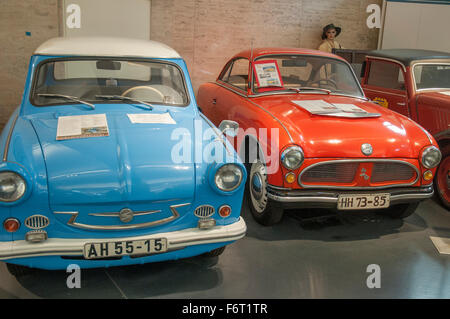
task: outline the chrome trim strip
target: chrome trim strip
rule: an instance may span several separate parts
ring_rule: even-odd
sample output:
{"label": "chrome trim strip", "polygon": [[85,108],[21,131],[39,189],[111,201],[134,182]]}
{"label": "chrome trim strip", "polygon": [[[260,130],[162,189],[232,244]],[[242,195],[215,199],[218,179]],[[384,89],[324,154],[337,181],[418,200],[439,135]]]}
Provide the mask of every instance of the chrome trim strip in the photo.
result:
{"label": "chrome trim strip", "polygon": [[93,230],[130,230],[139,229],[161,225],[172,221],[176,219],[180,216],[176,208],[187,206],[192,203],[182,203],[184,204],[172,205],[170,207],[170,211],[172,212],[172,216],[155,221],[145,223],[135,224],[113,225],[92,225],[77,223],[76,220],[80,212],[61,212],[55,211],[54,214],[62,214],[71,215],[71,217],[67,223],[67,225],[82,229]]}
{"label": "chrome trim strip", "polygon": [[421,125],[414,121],[410,121],[412,122],[418,127],[422,130],[427,137],[431,145],[433,145],[433,142],[431,134],[424,128]]}
{"label": "chrome trim strip", "polygon": [[291,143],[295,143],[293,138],[292,137],[290,133],[283,123],[276,117],[270,112],[266,110],[266,109],[252,101],[248,98],[247,97],[247,101],[251,103],[259,108],[268,114],[280,124],[284,129],[289,137]]}
{"label": "chrome trim strip", "polygon": [[18,114],[17,114],[13,121],[13,122],[8,133],[8,134],[5,145],[4,153],[3,158],[3,162],[6,162],[8,156],[10,143],[12,135],[13,130],[15,126],[16,122],[18,118]]}
{"label": "chrome trim strip", "polygon": [[[279,202],[292,203],[303,202],[326,203],[337,203],[339,197],[335,197],[323,196],[325,197],[317,196],[306,197],[301,196],[295,197],[297,196],[287,196],[287,197],[275,195],[268,192],[268,198],[275,201]],[[422,194],[412,194],[390,195],[390,201],[393,202],[403,200],[418,200],[416,199],[422,200],[427,199],[432,197],[434,193],[433,189],[430,193]]]}
{"label": "chrome trim strip", "polygon": [[[271,113],[259,105],[250,100],[248,96],[232,89],[228,87],[223,85],[220,83],[216,81],[214,83],[239,95],[243,97],[249,102],[253,104],[264,111],[277,121],[284,129],[288,135],[291,142],[292,143],[294,143],[294,141],[290,133],[281,121],[277,118]],[[283,92],[283,94],[292,94],[292,92]],[[258,97],[259,96],[253,95],[249,97]],[[266,95],[270,95],[272,94],[268,94]]]}
{"label": "chrome trim strip", "polygon": [[219,82],[220,81],[224,83],[227,83],[220,80],[219,80],[215,82],[210,82],[213,83],[217,84],[217,85],[229,90],[243,97],[247,97],[247,95],[231,87],[225,85]]}
{"label": "chrome trim strip", "polygon": [[[112,212],[110,213],[107,212],[103,213],[89,213],[88,215],[92,216],[101,217],[119,217],[120,213],[121,212]],[[156,213],[161,212],[161,210],[155,210],[151,211],[146,211],[134,212],[133,210],[133,216],[139,216],[148,215]]]}
{"label": "chrome trim strip", "polygon": [[[410,163],[400,160],[371,159],[349,159],[347,160],[336,160],[324,161],[313,164],[309,166],[302,170],[298,177],[298,184],[302,187],[306,189],[314,188],[327,189],[337,189],[346,190],[350,189],[357,190],[366,190],[383,189],[397,187],[402,187],[414,185],[419,179],[421,175],[417,167]],[[317,166],[324,165],[332,163],[347,163],[349,162],[351,163],[356,162],[363,163],[372,162],[376,162],[399,163],[408,165],[415,170],[417,176],[414,182],[405,184],[398,184],[383,186],[359,187],[346,186],[316,185],[305,185],[301,183],[301,178],[305,172],[312,168]]]}
{"label": "chrome trim strip", "polygon": [[177,231],[130,237],[106,238],[86,238],[78,239],[56,238],[48,238],[45,242],[35,243],[29,243],[24,240],[0,242],[0,259],[4,260],[7,259],[46,256],[83,256],[84,245],[91,243],[102,242],[111,242],[124,241],[143,240],[161,238],[167,238],[168,251],[183,248],[190,245],[195,245],[226,242],[238,240],[245,236],[247,227],[244,220],[241,216],[239,220],[232,224],[223,226],[216,226],[207,230],[201,230],[197,228],[190,228]]}

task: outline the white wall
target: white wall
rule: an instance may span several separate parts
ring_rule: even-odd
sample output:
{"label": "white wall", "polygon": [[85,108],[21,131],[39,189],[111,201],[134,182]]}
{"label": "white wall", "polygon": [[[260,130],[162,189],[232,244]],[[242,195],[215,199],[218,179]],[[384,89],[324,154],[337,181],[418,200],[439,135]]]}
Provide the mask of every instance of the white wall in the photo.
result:
{"label": "white wall", "polygon": [[[63,16],[63,36],[109,36],[135,38],[146,39],[150,39],[150,20],[151,0],[63,0],[62,12]],[[66,23],[66,19],[70,18],[70,13],[67,12],[67,7],[72,4],[77,4],[81,10],[81,21],[80,28],[69,28]]]}
{"label": "white wall", "polygon": [[450,52],[450,2],[445,2],[441,4],[429,3],[421,3],[399,2],[387,1],[381,44],[381,49],[400,48],[409,48],[435,50]]}

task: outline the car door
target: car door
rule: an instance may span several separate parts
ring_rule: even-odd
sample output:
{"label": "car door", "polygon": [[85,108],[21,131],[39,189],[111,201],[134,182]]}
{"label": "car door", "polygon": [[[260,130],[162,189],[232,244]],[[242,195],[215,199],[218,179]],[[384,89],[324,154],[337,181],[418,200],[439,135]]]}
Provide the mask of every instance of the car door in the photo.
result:
{"label": "car door", "polygon": [[368,67],[368,73],[363,82],[362,86],[367,97],[381,105],[406,116],[410,117],[408,103],[408,97],[405,84],[405,74],[401,65],[395,62],[380,60],[369,60]]}
{"label": "car door", "polygon": [[237,58],[229,63],[227,67],[220,76],[217,82],[220,87],[212,94],[209,102],[210,104],[210,112],[211,120],[215,125],[219,125],[222,120],[231,119],[236,111],[242,103],[242,99],[247,96],[248,84],[249,60],[242,58]]}

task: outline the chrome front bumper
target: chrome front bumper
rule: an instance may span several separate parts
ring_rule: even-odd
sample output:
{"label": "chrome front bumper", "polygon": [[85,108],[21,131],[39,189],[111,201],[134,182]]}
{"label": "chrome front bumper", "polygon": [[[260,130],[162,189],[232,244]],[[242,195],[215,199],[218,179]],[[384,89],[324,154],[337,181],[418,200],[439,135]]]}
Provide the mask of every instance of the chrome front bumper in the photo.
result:
{"label": "chrome front bumper", "polygon": [[434,192],[432,185],[424,187],[405,187],[369,190],[325,190],[296,190],[277,187],[269,185],[268,190],[268,198],[272,200],[276,205],[286,208],[336,208],[339,195],[350,194],[366,194],[389,193],[391,205],[421,201],[432,197]]}
{"label": "chrome front bumper", "polygon": [[241,216],[238,221],[232,224],[224,226],[216,226],[210,229],[202,230],[195,228],[186,229],[178,231],[131,237],[113,238],[68,239],[62,238],[50,238],[43,242],[37,243],[30,243],[24,240],[4,242],[0,242],[0,260],[19,258],[47,256],[82,256],[85,244],[97,242],[115,242],[122,241],[143,240],[161,238],[166,238],[168,251],[171,251],[194,245],[228,242],[237,240],[245,236],[247,227],[245,222]]}

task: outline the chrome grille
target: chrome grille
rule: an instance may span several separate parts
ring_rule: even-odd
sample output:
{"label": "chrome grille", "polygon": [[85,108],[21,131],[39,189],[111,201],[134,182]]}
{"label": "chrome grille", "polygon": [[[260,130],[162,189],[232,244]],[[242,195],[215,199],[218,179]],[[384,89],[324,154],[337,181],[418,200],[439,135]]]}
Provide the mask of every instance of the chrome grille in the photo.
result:
{"label": "chrome grille", "polygon": [[46,217],[42,215],[32,215],[25,220],[25,224],[28,228],[33,229],[41,229],[47,227],[49,224],[49,219]]}
{"label": "chrome grille", "polygon": [[215,211],[214,207],[209,205],[202,205],[198,207],[197,207],[194,212],[194,215],[200,218],[207,218],[213,215]]}
{"label": "chrome grille", "polygon": [[415,169],[407,164],[395,162],[387,162],[385,163],[374,163],[372,171],[371,183],[377,183],[397,181],[408,181],[416,177]]}
{"label": "chrome grille", "polygon": [[306,170],[301,176],[301,183],[311,184],[312,183],[341,183],[346,184],[350,183],[354,180],[359,164],[358,162],[345,162],[341,163],[337,162],[331,163],[321,163]]}

